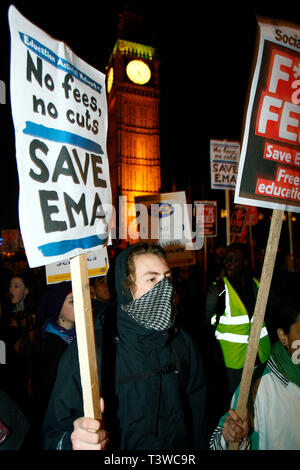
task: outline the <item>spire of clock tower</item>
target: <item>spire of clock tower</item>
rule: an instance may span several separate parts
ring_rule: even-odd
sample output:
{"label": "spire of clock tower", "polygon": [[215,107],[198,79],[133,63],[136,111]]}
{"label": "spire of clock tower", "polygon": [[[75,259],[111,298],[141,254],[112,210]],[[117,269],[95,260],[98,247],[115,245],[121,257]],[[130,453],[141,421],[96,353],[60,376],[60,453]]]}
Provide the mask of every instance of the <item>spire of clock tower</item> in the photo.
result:
{"label": "spire of clock tower", "polygon": [[[125,9],[124,13],[120,16],[116,43],[110,57],[107,69],[108,103],[108,135],[107,144],[110,169],[113,203],[115,207],[119,207],[118,197],[122,196],[127,201],[125,212],[122,217],[121,225],[128,226],[131,220],[127,213],[134,213],[130,206],[134,206],[135,197],[159,192],[161,184],[160,165],[159,99],[160,94],[159,85],[159,64],[155,48],[150,45],[143,39],[145,31],[142,21],[142,16],[137,9],[130,11]],[[120,231],[125,230],[120,227]]]}
{"label": "spire of clock tower", "polygon": [[136,12],[128,11],[125,9],[123,13],[119,17],[119,21],[117,33],[117,37],[122,39],[133,40],[136,42],[142,41],[142,33],[143,19],[142,15]]}

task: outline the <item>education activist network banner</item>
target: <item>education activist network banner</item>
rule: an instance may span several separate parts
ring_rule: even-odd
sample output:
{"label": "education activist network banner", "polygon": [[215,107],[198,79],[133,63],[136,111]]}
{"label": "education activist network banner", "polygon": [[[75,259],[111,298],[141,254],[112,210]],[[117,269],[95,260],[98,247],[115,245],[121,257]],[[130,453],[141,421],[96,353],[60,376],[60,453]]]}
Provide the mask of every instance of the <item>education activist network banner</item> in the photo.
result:
{"label": "education activist network banner", "polygon": [[271,20],[259,19],[259,40],[256,63],[251,87],[245,125],[235,196],[235,202],[248,205],[299,212],[300,208],[300,26],[285,24]]}
{"label": "education activist network banner", "polygon": [[[88,276],[90,278],[102,276],[106,275],[109,268],[109,259],[106,247],[102,247],[98,249],[94,249],[87,254],[87,258]],[[46,274],[46,280],[47,284],[53,284],[71,280],[71,276],[70,259],[65,259],[67,260],[62,260],[55,263],[47,264],[45,268]]]}
{"label": "education activist network banner", "polygon": [[105,245],[107,241],[111,215],[111,193],[108,160],[106,150],[107,120],[107,109],[105,85],[105,75],[95,69],[74,54],[64,42],[57,41],[31,23],[18,12],[12,5],[9,10],[9,21],[11,36],[11,74],[10,83],[11,101],[16,143],[16,155],[20,186],[19,203],[19,217],[22,236],[29,264],[33,267],[54,263]]}

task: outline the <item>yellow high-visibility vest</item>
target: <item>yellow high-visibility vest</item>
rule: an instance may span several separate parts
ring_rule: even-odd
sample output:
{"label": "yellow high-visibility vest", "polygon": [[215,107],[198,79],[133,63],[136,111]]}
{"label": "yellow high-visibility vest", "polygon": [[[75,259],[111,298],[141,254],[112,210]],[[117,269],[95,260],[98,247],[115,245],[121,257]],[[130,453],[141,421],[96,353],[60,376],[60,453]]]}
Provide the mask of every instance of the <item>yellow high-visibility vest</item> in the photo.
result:
{"label": "yellow high-visibility vest", "polygon": [[[225,309],[223,315],[221,315],[215,333],[215,335],[220,344],[223,353],[225,365],[227,368],[239,369],[243,368],[253,319],[250,320],[245,306],[239,296],[226,277],[224,277],[225,291]],[[269,357],[271,346],[267,330],[264,322],[263,322],[258,349],[258,354],[259,358],[262,363],[266,362]],[[216,321],[216,314],[210,319],[213,325]],[[254,277],[253,280],[259,288],[259,283]]]}

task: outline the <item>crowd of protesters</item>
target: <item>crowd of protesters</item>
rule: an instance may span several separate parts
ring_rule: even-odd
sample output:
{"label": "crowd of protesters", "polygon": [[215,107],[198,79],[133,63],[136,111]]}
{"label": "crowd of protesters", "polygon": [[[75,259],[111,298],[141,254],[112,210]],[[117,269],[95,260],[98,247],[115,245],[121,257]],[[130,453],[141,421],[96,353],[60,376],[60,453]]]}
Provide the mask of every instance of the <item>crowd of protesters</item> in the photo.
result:
{"label": "crowd of protesters", "polygon": [[[19,251],[11,258],[2,260],[0,275],[0,344],[5,347],[5,356],[0,365],[0,449],[57,449],[88,448],[96,444],[98,448],[141,449],[226,449],[229,441],[239,441],[241,448],[293,449],[300,445],[300,433],[293,428],[300,419],[300,364],[290,364],[293,351],[291,340],[300,342],[300,307],[297,289],[300,277],[299,259],[279,250],[259,344],[249,410],[250,419],[242,420],[234,411],[247,345],[257,295],[262,264],[257,263],[253,271],[246,245],[216,246],[207,253],[207,272],[204,273],[203,250],[196,254],[196,264],[170,269],[161,251],[147,251],[143,244],[140,253],[138,245],[125,249],[109,247],[110,269],[106,276],[90,279],[91,299],[98,341],[97,352],[102,374],[111,376],[106,391],[104,378],[105,425],[84,421],[80,403],[76,335],[71,281],[47,286],[44,267],[29,269],[25,253]],[[267,427],[280,418],[281,409],[271,409],[272,417],[266,419],[268,405],[263,390],[272,395],[275,404],[279,402],[278,394],[282,394],[284,404],[290,401],[291,407],[284,419],[285,427],[291,426],[284,439],[280,439],[280,431],[269,436]],[[56,417],[57,400],[63,403],[66,394],[70,404]],[[146,288],[140,282],[149,263],[150,275]],[[12,433],[14,416],[18,421],[18,432]],[[142,395],[151,405],[146,413],[144,408]],[[70,411],[73,399],[77,415]],[[114,367],[107,357],[116,357]],[[116,402],[118,407],[117,414],[112,412]],[[6,411],[11,405],[14,409],[10,414]],[[9,440],[9,432],[16,438]],[[69,419],[72,424],[64,428]],[[61,418],[64,424],[60,430]]]}

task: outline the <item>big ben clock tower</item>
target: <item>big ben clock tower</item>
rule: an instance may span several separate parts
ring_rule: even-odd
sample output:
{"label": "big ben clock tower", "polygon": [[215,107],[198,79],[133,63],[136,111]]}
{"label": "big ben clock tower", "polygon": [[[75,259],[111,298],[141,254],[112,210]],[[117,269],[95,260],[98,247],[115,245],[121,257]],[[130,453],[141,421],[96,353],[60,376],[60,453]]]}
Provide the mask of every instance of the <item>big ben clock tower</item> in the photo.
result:
{"label": "big ben clock tower", "polygon": [[120,209],[119,205],[120,195],[123,203],[121,218],[118,214],[120,237],[125,238],[124,232],[129,225],[134,213],[131,208],[134,203],[134,197],[159,192],[161,187],[160,158],[159,109],[159,64],[155,49],[141,42],[138,32],[141,22],[141,17],[134,13],[124,12],[120,18],[117,39],[107,67],[108,119],[108,137],[107,141],[113,201],[114,207]]}

